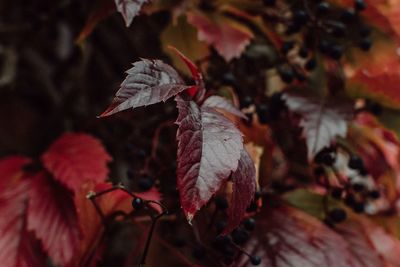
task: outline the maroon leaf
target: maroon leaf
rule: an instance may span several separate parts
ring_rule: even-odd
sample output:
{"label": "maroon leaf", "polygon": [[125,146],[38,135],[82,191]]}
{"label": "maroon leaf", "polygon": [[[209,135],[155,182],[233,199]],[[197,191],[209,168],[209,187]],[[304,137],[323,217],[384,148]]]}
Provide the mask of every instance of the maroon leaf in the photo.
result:
{"label": "maroon leaf", "polygon": [[301,117],[300,125],[303,129],[303,136],[306,140],[309,161],[321,150],[325,147],[329,147],[336,136],[345,137],[347,132],[347,121],[351,118],[352,112],[351,105],[344,102],[332,101],[326,101],[293,93],[288,93],[283,95],[283,97],[289,110],[300,115]]}
{"label": "maroon leaf", "polygon": [[239,57],[253,37],[253,33],[245,26],[227,17],[216,14],[213,16],[208,16],[199,12],[190,12],[187,18],[190,24],[197,28],[198,32],[198,40],[204,41],[213,46],[224,59],[229,62],[234,58]]}
{"label": "maroon leaf", "polygon": [[228,212],[229,218],[228,223],[223,233],[226,234],[230,232],[237,227],[245,216],[246,210],[249,206],[254,196],[256,188],[256,173],[255,166],[250,156],[245,148],[241,151],[241,156],[239,160],[238,167],[236,171],[232,173],[233,189],[231,203]]}
{"label": "maroon leaf", "polygon": [[336,227],[337,232],[343,236],[348,243],[350,251],[357,257],[359,263],[357,266],[365,267],[386,266],[378,253],[373,246],[369,238],[365,228],[354,220],[348,220],[344,223]]}
{"label": "maroon leaf", "polygon": [[124,19],[126,26],[129,27],[132,22],[133,18],[137,16],[142,8],[143,4],[147,3],[150,0],[115,0],[115,4],[117,9],[122,15]]}
{"label": "maroon leaf", "polygon": [[29,185],[28,181],[20,181],[17,185],[10,188],[0,194],[0,214],[2,218],[0,221],[0,258],[1,266],[6,267],[39,267],[46,266],[45,262],[46,258],[44,254],[41,250],[40,242],[33,237],[25,228],[26,222],[26,218],[25,213],[27,209],[27,204]]}
{"label": "maroon leaf", "polygon": [[243,146],[243,140],[240,132],[233,123],[211,108],[207,107],[200,108],[195,102],[186,100],[178,96],[176,99],[179,111],[179,115],[176,122],[179,126],[177,133],[178,146],[177,159],[178,157],[177,178],[178,188],[180,192],[181,204],[187,218],[190,222],[196,212],[205,204],[227,179],[231,172],[237,170],[238,162]]}
{"label": "maroon leaf", "polygon": [[208,107],[213,108],[218,110],[219,109],[230,113],[234,115],[242,118],[247,120],[248,118],[237,108],[233,105],[230,101],[223,97],[214,95],[207,98],[202,105],[202,107]]}
{"label": "maroon leaf", "polygon": [[62,186],[48,177],[47,173],[41,172],[33,176],[29,194],[30,199],[27,226],[28,230],[32,230],[35,234],[42,242],[44,249],[56,264],[65,265],[71,261],[77,251],[80,237],[77,215],[75,210],[72,193],[68,191]]}
{"label": "maroon leaf", "polygon": [[112,104],[108,107],[106,111],[101,114],[100,117],[105,117],[124,110],[153,104],[164,101],[190,87],[191,86],[185,86],[184,82],[177,72],[169,65],[159,60],[153,60],[143,59],[134,63],[132,68],[127,71],[128,75],[121,85],[121,87],[116,94]]}
{"label": "maroon leaf", "polygon": [[13,181],[17,181],[23,173],[22,170],[23,166],[31,162],[29,158],[21,156],[10,156],[0,160],[0,192],[5,190],[6,188],[11,186],[11,182]]}
{"label": "maroon leaf", "polygon": [[[358,256],[353,254],[351,246],[354,245],[315,218],[297,209],[281,206],[277,208],[264,208],[263,212],[258,215],[255,232],[259,234],[253,236],[245,246],[245,250],[251,254],[261,257],[262,261],[262,266],[271,267],[305,266],[310,267],[332,266],[339,267],[363,267],[362,262],[359,261]],[[249,261],[248,257],[243,257],[234,266],[248,266]]]}
{"label": "maroon leaf", "polygon": [[51,172],[55,179],[59,181],[75,191],[85,182],[89,180],[97,182],[102,182],[107,178],[108,172],[107,163],[112,159],[105,150],[103,146],[99,140],[87,134],[73,133],[66,133],[56,140],[44,154],[42,157],[42,162],[49,172]]}

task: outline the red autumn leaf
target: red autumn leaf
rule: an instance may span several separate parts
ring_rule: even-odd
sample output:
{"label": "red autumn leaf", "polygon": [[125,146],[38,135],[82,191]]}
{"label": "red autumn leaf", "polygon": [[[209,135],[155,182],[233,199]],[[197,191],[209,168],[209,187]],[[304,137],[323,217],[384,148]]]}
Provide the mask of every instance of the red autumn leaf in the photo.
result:
{"label": "red autumn leaf", "polygon": [[[355,220],[347,220],[346,222],[337,226],[336,231],[348,242],[350,251],[355,255],[359,262],[359,266],[366,267],[385,266],[389,266],[384,260],[386,256],[394,255],[398,256],[400,252],[400,242],[387,234],[384,233],[383,229],[364,220],[357,221]],[[395,265],[390,265],[393,266],[398,266],[399,262],[394,262]],[[393,247],[394,251],[390,251]],[[374,237],[377,242],[375,242]]]}
{"label": "red autumn leaf", "polygon": [[240,131],[236,128],[234,124],[213,109],[208,107],[199,107],[195,102],[186,100],[178,96],[176,99],[179,111],[179,115],[176,122],[179,127],[177,132],[178,148],[177,157],[178,161],[177,172],[177,182],[180,193],[181,204],[189,223],[197,211],[205,204],[227,179],[231,172],[237,169],[238,163],[243,146],[243,140]]}
{"label": "red autumn leaf", "polygon": [[118,12],[120,12],[124,19],[126,26],[129,27],[132,22],[132,21],[139,13],[143,5],[149,1],[150,0],[114,0]]}
{"label": "red autumn leaf", "polygon": [[[362,248],[368,250],[364,253],[370,253],[371,264],[375,262],[379,262],[379,259],[373,258],[376,251],[368,244],[362,243],[367,241],[361,237],[358,241],[361,243],[355,243],[348,240],[331,229],[315,218],[299,210],[280,205],[278,208],[265,208],[262,213],[258,215],[256,229],[257,235],[253,235],[246,245],[245,250],[251,254],[259,256],[262,260],[262,266],[272,266],[277,267],[298,266],[317,267],[324,266],[347,267],[368,267],[373,265],[364,265],[365,259],[361,259],[354,251]],[[233,266],[248,266],[249,261],[248,257],[243,257]],[[351,247],[353,246],[360,246],[359,248]]]}
{"label": "red autumn leaf", "polygon": [[40,242],[34,238],[32,234],[26,230],[26,215],[29,186],[30,185],[28,181],[20,181],[18,184],[8,189],[0,194],[0,213],[3,217],[0,221],[0,258],[1,266],[6,267],[23,267],[27,266],[32,267],[41,267],[46,265],[46,257],[41,249]]}
{"label": "red autumn leaf", "polygon": [[12,182],[17,182],[23,173],[22,170],[23,166],[31,162],[29,158],[21,156],[10,156],[0,160],[0,192],[11,186]]}
{"label": "red autumn leaf", "polygon": [[348,123],[347,121],[351,118],[352,112],[351,105],[342,102],[331,100],[322,101],[323,100],[292,93],[285,93],[283,97],[289,110],[301,116],[300,125],[303,129],[303,136],[306,140],[309,161],[313,158],[316,154],[325,147],[329,147],[336,136],[346,137]]}
{"label": "red autumn leaf", "polygon": [[42,162],[45,167],[54,177],[54,178],[67,186],[74,191],[78,189],[85,182],[89,180],[97,182],[102,182],[107,178],[108,172],[107,163],[111,161],[111,158],[99,140],[89,135],[80,133],[66,133],[57,139],[42,156]]}
{"label": "red autumn leaf", "polygon": [[221,56],[223,56],[226,61],[230,61],[234,58],[239,57],[249,43],[253,36],[253,34],[244,26],[226,17],[216,15],[212,17],[209,17],[199,12],[192,12],[187,15],[188,22],[198,29],[198,38],[200,41],[204,41],[215,48]]}
{"label": "red autumn leaf", "polygon": [[219,109],[223,111],[225,111],[234,115],[240,117],[244,119],[248,119],[240,110],[233,105],[230,101],[223,97],[214,95],[207,98],[202,105],[202,107],[208,107],[213,108],[217,110]]}
{"label": "red autumn leaf", "polygon": [[176,95],[188,88],[180,76],[170,65],[166,64],[159,60],[153,60],[143,59],[134,63],[132,68],[127,71],[127,75],[116,95],[111,105],[99,117],[105,117],[124,110],[154,104],[163,101],[165,101],[171,97]]}
{"label": "red autumn leaf", "polygon": [[77,250],[80,236],[77,217],[71,192],[53,180],[44,172],[39,172],[33,178],[29,191],[29,202],[27,222],[27,229],[33,231],[42,242],[44,249],[56,264],[65,265],[69,263],[73,258]]}
{"label": "red autumn leaf", "polygon": [[254,163],[250,156],[245,148],[241,151],[241,156],[239,160],[238,166],[235,172],[233,172],[231,176],[233,184],[233,189],[231,201],[228,212],[229,219],[226,227],[224,230],[224,235],[230,232],[237,227],[245,216],[246,210],[249,206],[254,196],[256,188],[256,172]]}
{"label": "red autumn leaf", "polygon": [[349,79],[348,83],[357,94],[371,98],[380,103],[386,106],[394,108],[400,108],[400,94],[398,89],[398,85],[400,82],[400,64],[395,50],[390,50],[385,52],[387,54],[380,53],[379,59],[375,60],[370,60],[353,68],[348,67],[347,72]]}

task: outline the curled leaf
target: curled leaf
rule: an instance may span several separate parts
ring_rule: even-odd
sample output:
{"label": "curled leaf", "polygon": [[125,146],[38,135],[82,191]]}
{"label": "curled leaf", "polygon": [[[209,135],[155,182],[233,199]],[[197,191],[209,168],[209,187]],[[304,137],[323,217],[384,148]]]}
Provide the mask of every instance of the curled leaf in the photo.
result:
{"label": "curled leaf", "polygon": [[218,110],[219,109],[230,113],[234,115],[242,118],[247,120],[248,118],[237,108],[228,100],[227,99],[220,96],[219,96],[214,95],[207,98],[202,105],[202,107],[208,107],[213,108]]}
{"label": "curled leaf", "polygon": [[154,104],[168,99],[189,88],[184,82],[177,72],[169,65],[157,60],[143,59],[134,63],[132,68],[127,71],[127,75],[116,95],[111,105],[99,117],[105,117],[124,110]]}

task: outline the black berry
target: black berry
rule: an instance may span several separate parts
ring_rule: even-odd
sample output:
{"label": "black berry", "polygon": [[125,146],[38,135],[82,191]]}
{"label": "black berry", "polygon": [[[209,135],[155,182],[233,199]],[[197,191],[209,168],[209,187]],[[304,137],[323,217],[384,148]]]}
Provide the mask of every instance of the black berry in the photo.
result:
{"label": "black berry", "polygon": [[253,100],[251,96],[247,95],[243,97],[240,102],[240,107],[242,108],[246,108],[250,106],[253,102]]}
{"label": "black berry", "polygon": [[255,266],[260,264],[261,262],[261,258],[257,256],[252,256],[250,259],[251,264]]}
{"label": "black berry", "polygon": [[367,6],[366,5],[365,1],[363,0],[355,0],[354,3],[354,7],[357,11],[361,11],[365,10]]}
{"label": "black berry", "polygon": [[147,176],[144,176],[138,179],[137,184],[140,190],[145,191],[146,191],[150,190],[154,183],[152,178],[151,178]]}
{"label": "black berry", "polygon": [[141,198],[137,198],[137,197],[133,199],[132,202],[132,206],[135,210],[139,210],[143,208],[144,206],[144,202]]}
{"label": "black berry", "polygon": [[305,58],[307,58],[309,53],[308,49],[304,47],[302,47],[301,49],[300,47],[299,53],[298,51],[300,57]]}
{"label": "black berry", "polygon": [[359,46],[361,50],[365,51],[369,51],[370,50],[372,46],[372,42],[370,38],[368,37],[363,38],[359,43]]}
{"label": "black berry", "polygon": [[294,73],[292,69],[288,67],[281,67],[278,69],[278,73],[283,82],[287,83],[289,84],[293,82],[294,78]]}
{"label": "black berry", "polygon": [[348,165],[348,167],[352,169],[359,170],[365,167],[364,166],[362,159],[356,155],[352,155],[349,160]]}
{"label": "black berry", "polygon": [[349,23],[353,22],[356,16],[354,10],[350,9],[346,9],[348,10],[343,11],[340,18],[343,22],[348,23]]}
{"label": "black berry", "polygon": [[265,104],[260,104],[259,106],[258,104],[256,111],[257,111],[258,119],[261,124],[265,124],[268,123],[268,106]]}
{"label": "black berry", "polygon": [[374,191],[370,191],[368,194],[368,198],[369,197],[372,199],[376,199],[380,198],[380,192],[377,190],[372,190]]}
{"label": "black berry", "polygon": [[244,222],[243,224],[246,230],[251,231],[253,231],[255,228],[255,220],[252,218],[247,218]]}
{"label": "black berry", "polygon": [[317,65],[317,62],[315,58],[313,58],[309,59],[306,63],[305,66],[304,66],[307,71],[311,71],[315,69]]}
{"label": "black berry", "polygon": [[342,222],[347,218],[347,214],[346,213],[343,209],[338,208],[334,208],[336,209],[331,210],[328,215],[331,222],[332,221],[334,223],[338,223]]}
{"label": "black berry", "polygon": [[317,13],[321,15],[327,14],[330,9],[330,7],[329,3],[325,2],[322,2],[317,5]]}
{"label": "black berry", "polygon": [[359,30],[359,33],[361,37],[368,37],[371,33],[371,28],[368,28],[370,27],[363,25],[365,26],[361,26]]}
{"label": "black berry", "polygon": [[353,211],[357,213],[361,213],[364,212],[365,206],[363,202],[356,202],[354,203],[353,203],[352,207]]}
{"label": "black berry", "polygon": [[343,53],[343,47],[338,45],[335,45],[331,47],[329,54],[330,57],[336,60],[338,60],[342,57]]}
{"label": "black berry", "polygon": [[316,154],[314,161],[318,164],[323,164],[329,166],[331,166],[335,161],[335,156],[332,150],[330,149],[324,149],[322,150]]}
{"label": "black berry", "polygon": [[331,192],[331,196],[336,199],[340,199],[342,196],[343,190],[340,188],[333,188]]}
{"label": "black berry", "polygon": [[236,244],[241,245],[242,245],[248,241],[249,237],[249,233],[247,231],[239,229],[235,229],[231,234],[233,240]]}

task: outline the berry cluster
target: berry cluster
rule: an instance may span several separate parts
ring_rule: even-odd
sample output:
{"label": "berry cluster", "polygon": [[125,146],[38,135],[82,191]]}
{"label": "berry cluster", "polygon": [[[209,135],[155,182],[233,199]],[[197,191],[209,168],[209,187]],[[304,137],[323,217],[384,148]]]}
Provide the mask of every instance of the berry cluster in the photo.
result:
{"label": "berry cluster", "polygon": [[[374,181],[368,173],[363,161],[359,156],[352,154],[335,147],[330,148],[325,148],[315,156],[314,162],[318,165],[314,171],[317,181],[320,185],[325,186],[333,198],[341,200],[356,213],[361,213],[365,212],[369,213],[372,212],[366,208],[381,196],[381,194]],[[329,212],[328,216],[329,222],[336,223],[343,221],[346,217],[344,211],[340,209],[335,209]],[[333,175],[326,175],[326,171],[330,171]]]}
{"label": "berry cluster", "polygon": [[315,69],[321,56],[328,59],[335,60],[340,60],[343,56],[348,48],[357,47],[364,51],[368,51],[372,47],[372,42],[370,37],[371,29],[363,23],[359,15],[367,6],[363,0],[355,0],[353,7],[345,9],[332,5],[326,1],[295,1],[287,7],[289,10],[277,6],[275,1],[264,1],[265,5],[272,9],[276,8],[279,12],[272,13],[267,11],[264,16],[265,21],[269,23],[274,22],[278,32],[282,35],[284,40],[281,46],[280,53],[280,63],[277,68],[278,73],[282,81],[289,84],[296,80],[302,82],[306,80],[307,74]]}

